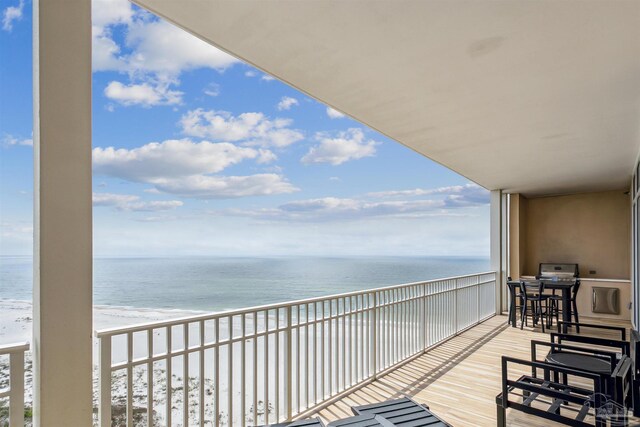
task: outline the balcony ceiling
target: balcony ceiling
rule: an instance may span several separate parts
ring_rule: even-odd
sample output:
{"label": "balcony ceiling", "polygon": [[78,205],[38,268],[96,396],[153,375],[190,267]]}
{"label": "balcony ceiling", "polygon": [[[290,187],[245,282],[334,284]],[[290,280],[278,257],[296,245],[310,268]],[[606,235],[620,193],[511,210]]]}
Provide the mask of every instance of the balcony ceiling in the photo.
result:
{"label": "balcony ceiling", "polygon": [[217,0],[138,0],[134,2],[226,51],[424,155],[448,167],[487,188],[538,195],[626,188],[640,145],[640,0],[498,0],[364,1],[308,0],[304,1],[266,0],[223,1]]}

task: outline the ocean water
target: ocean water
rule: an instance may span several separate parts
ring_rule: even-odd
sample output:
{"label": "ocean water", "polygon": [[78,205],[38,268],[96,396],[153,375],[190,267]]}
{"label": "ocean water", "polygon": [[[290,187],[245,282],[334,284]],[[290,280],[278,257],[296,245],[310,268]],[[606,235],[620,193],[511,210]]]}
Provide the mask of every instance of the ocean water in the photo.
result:
{"label": "ocean water", "polygon": [[[146,308],[217,311],[273,303],[445,277],[489,271],[489,259],[482,257],[377,257],[343,258],[300,257],[256,258],[182,257],[178,258],[95,258],[94,263],[94,304]],[[30,300],[32,296],[32,260],[28,257],[0,257],[0,299]]]}

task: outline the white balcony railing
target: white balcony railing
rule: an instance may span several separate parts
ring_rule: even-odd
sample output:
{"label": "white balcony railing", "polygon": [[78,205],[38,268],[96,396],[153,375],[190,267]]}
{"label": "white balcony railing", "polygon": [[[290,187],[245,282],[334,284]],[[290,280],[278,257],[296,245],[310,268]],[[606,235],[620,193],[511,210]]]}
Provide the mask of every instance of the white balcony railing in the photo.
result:
{"label": "white balcony railing", "polygon": [[[0,346],[0,357],[8,357],[9,361],[8,378],[0,382],[0,401],[8,398],[8,425],[11,427],[24,427],[24,416],[25,408],[24,404],[25,398],[25,352],[29,350],[29,343],[14,344]],[[0,420],[1,425],[4,420]]]}
{"label": "white balcony railing", "polygon": [[140,325],[96,331],[99,342],[99,373],[98,398],[100,427],[151,425],[242,426],[277,422],[305,412],[375,378],[379,374],[409,360],[435,345],[495,314],[495,272],[484,273],[381,288]]}

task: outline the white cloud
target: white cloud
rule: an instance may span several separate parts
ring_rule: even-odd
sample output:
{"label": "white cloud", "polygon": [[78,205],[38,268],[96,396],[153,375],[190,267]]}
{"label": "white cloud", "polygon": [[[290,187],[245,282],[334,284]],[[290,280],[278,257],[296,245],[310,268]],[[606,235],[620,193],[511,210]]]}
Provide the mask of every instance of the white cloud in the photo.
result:
{"label": "white cloud", "polygon": [[152,21],[136,20],[129,28],[126,38],[126,45],[132,49],[132,53],[126,57],[130,72],[150,72],[162,76],[176,77],[183,71],[199,68],[209,68],[221,71],[238,62],[237,59],[179,28],[165,21],[157,20]]}
{"label": "white cloud", "polygon": [[208,111],[201,109],[195,109],[187,112],[181,119],[180,123],[184,134],[197,137],[208,138],[219,141],[241,142],[246,145],[252,146],[275,147],[282,148],[302,140],[304,136],[301,132],[290,128],[292,121],[287,119],[279,119],[269,120],[263,113],[249,112],[234,116],[227,112],[221,111]]}
{"label": "white cloud", "polygon": [[244,176],[221,176],[213,175],[232,165],[239,163],[247,159],[252,159],[260,164],[275,160],[275,154],[266,149],[257,149],[246,147],[240,147],[230,143],[213,143],[205,141],[197,143],[186,140],[167,140],[161,143],[151,143],[135,149],[95,148],[93,152],[94,173],[152,185],[155,191],[196,198],[228,198],[289,193],[299,190],[281,175],[273,173]]}
{"label": "white cloud", "polygon": [[276,108],[280,111],[286,110],[290,110],[292,106],[300,105],[297,99],[290,97],[285,96],[281,98],[280,102],[277,104]]}
{"label": "white cloud", "polygon": [[130,24],[134,15],[133,9],[129,0],[92,0],[92,23],[94,26],[103,27],[119,24]]}
{"label": "white cloud", "polygon": [[374,156],[376,152],[376,147],[379,143],[372,140],[365,140],[365,135],[361,129],[353,128],[347,131],[339,133],[337,137],[331,138],[326,134],[322,133],[315,135],[320,144],[311,148],[306,155],[302,157],[301,161],[306,164],[315,163],[329,163],[333,165],[339,165],[348,161]]}
{"label": "white cloud", "polygon": [[232,165],[239,163],[247,159],[254,159],[265,155],[252,148],[240,147],[230,143],[213,143],[206,141],[195,143],[187,139],[181,140],[169,140],[159,143],[155,142],[133,149],[117,149],[113,147],[103,148],[98,147],[93,150],[93,164],[95,173],[113,176],[132,181],[143,182],[153,182],[158,179],[181,177],[192,175],[217,173]]}
{"label": "white cloud", "polygon": [[108,193],[93,193],[93,206],[110,206],[122,211],[156,212],[170,210],[183,206],[183,202],[178,200],[156,201],[141,201],[140,196]]}
{"label": "white cloud", "polygon": [[111,81],[107,86],[104,91],[106,97],[119,103],[126,106],[137,105],[148,107],[158,105],[172,105],[181,104],[183,92],[169,89],[167,84],[160,84],[153,86],[148,83],[126,85],[117,81]]}
{"label": "white cloud", "polygon": [[214,199],[233,198],[291,193],[299,190],[279,174],[257,174],[246,176],[219,176],[195,175],[174,179],[159,179],[155,181],[155,186],[161,191],[180,196],[207,199]]}
{"label": "white cloud", "polygon": [[[429,196],[415,199],[413,190],[381,193],[369,193],[357,197],[347,198],[327,197],[292,201],[273,208],[265,208],[250,210],[239,209],[227,211],[213,212],[219,214],[243,216],[261,220],[278,221],[322,222],[333,221],[348,221],[368,218],[391,217],[401,219],[411,219],[431,217],[455,217],[478,216],[477,209],[488,206],[488,191],[474,184],[446,187],[425,190],[419,194]],[[382,194],[389,194],[393,197],[408,196],[398,200],[380,200]]]}
{"label": "white cloud", "polygon": [[341,118],[345,117],[346,116],[342,113],[330,107],[327,107],[326,110],[326,115],[332,119]]}
{"label": "white cloud", "polygon": [[[146,100],[151,98],[152,102],[130,102],[126,105],[138,104],[146,106],[178,103],[182,94],[169,88],[178,85],[181,72],[201,68],[210,68],[221,72],[239,61],[236,58],[167,22],[155,18],[145,11],[134,12],[128,0],[93,0],[93,71],[114,71],[128,74],[131,81],[129,85],[123,86],[136,93],[135,98],[141,96]],[[112,33],[117,26],[124,26],[124,43],[118,44]]]}
{"label": "white cloud", "polygon": [[251,70],[247,71],[243,74],[247,77],[254,77],[258,74],[255,71]]}
{"label": "white cloud", "polygon": [[215,83],[209,83],[205,88],[203,92],[207,95],[213,97],[217,97],[220,93],[220,85]]}
{"label": "white cloud", "polygon": [[0,141],[0,145],[4,147],[19,146],[33,146],[33,138],[19,138],[9,134],[5,134]]}
{"label": "white cloud", "polygon": [[367,194],[368,197],[379,198],[397,198],[416,197],[432,195],[436,195],[447,196],[443,199],[446,207],[458,207],[476,205],[485,205],[489,203],[489,192],[484,188],[474,183],[469,183],[464,185],[446,186],[433,189],[423,189],[419,188],[408,190],[404,190],[377,192]]}
{"label": "white cloud", "polygon": [[3,31],[11,32],[13,28],[14,21],[18,21],[22,19],[23,15],[24,4],[24,0],[20,0],[17,6],[10,6],[5,8],[3,12],[2,27]]}
{"label": "white cloud", "polygon": [[[119,71],[126,72],[131,75],[152,74],[159,80],[174,80],[184,71],[199,68],[209,68],[222,71],[239,61],[237,59],[192,35],[164,21],[139,18],[127,19],[121,14],[108,18],[101,18],[96,21],[96,14],[94,14],[94,54],[94,71]],[[127,28],[124,46],[128,49],[129,53],[122,53],[122,48],[113,40],[108,25],[127,24]]]}
{"label": "white cloud", "polygon": [[261,80],[269,82],[274,80],[276,79],[272,76],[266,74],[261,77]]}
{"label": "white cloud", "polygon": [[321,222],[332,221],[347,221],[378,217],[389,217],[409,219],[414,218],[464,216],[469,215],[463,212],[458,212],[457,208],[468,207],[464,206],[455,207],[448,206],[446,201],[437,199],[408,200],[396,201],[372,201],[365,198],[344,198],[327,197],[323,198],[310,199],[295,201],[281,205],[275,208],[265,208],[253,210],[232,210],[223,213],[232,215],[245,216],[261,220],[282,221]]}

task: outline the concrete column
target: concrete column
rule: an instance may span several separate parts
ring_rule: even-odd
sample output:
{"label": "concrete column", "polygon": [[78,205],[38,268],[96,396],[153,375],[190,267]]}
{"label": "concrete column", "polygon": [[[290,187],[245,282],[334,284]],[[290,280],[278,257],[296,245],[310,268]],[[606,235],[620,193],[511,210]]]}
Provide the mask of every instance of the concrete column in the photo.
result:
{"label": "concrete column", "polygon": [[506,254],[506,237],[504,231],[504,210],[503,195],[501,190],[493,190],[490,195],[490,257],[491,269],[496,272],[496,314],[500,314],[503,308],[502,299],[503,289],[505,285],[504,279],[505,267],[506,264],[504,258]]}
{"label": "concrete column", "polygon": [[92,422],[92,210],[91,131],[91,0],[33,0],[34,149],[34,291],[33,295],[34,421],[36,427],[90,426]]}

